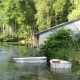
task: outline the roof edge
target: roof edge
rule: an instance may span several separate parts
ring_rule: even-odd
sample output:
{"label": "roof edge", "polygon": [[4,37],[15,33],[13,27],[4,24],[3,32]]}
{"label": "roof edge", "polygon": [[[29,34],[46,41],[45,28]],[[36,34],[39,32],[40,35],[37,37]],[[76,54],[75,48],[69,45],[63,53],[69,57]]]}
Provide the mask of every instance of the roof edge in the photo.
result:
{"label": "roof edge", "polygon": [[63,23],[57,25],[50,28],[37,33],[34,33],[34,35],[40,35],[47,32],[51,30],[56,29],[59,27],[61,27],[69,24],[77,21],[80,20],[80,18],[70,21]]}

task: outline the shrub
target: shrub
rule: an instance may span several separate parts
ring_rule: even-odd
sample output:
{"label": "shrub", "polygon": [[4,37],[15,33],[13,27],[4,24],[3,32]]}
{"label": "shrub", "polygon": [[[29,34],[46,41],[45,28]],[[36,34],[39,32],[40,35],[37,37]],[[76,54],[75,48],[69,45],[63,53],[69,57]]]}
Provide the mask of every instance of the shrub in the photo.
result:
{"label": "shrub", "polygon": [[74,46],[77,46],[74,44],[74,40],[72,38],[72,33],[73,33],[70,29],[66,29],[63,28],[59,29],[52,33],[54,34],[50,35],[50,37],[46,40],[48,41],[45,41],[43,45],[40,45],[40,49],[39,53],[42,55],[46,56],[47,58],[48,63],[49,61],[49,60],[53,58],[57,58],[61,59],[70,60],[71,56],[69,55],[73,53],[69,53],[73,50],[74,50]]}

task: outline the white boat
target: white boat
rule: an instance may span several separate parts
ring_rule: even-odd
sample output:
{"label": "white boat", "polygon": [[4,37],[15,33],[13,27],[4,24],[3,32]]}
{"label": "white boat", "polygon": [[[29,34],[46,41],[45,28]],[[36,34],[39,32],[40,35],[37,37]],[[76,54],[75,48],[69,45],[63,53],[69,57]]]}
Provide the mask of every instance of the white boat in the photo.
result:
{"label": "white boat", "polygon": [[46,63],[46,60],[42,60],[32,61],[25,61],[19,60],[15,62],[26,63]]}
{"label": "white boat", "polygon": [[29,63],[44,63],[48,60],[47,59],[46,57],[24,57],[22,58],[14,58],[13,57],[14,61],[24,63],[24,62]]}
{"label": "white boat", "polygon": [[50,66],[53,68],[71,68],[72,64],[71,62],[66,61],[58,59],[53,59],[51,60],[50,61]]}

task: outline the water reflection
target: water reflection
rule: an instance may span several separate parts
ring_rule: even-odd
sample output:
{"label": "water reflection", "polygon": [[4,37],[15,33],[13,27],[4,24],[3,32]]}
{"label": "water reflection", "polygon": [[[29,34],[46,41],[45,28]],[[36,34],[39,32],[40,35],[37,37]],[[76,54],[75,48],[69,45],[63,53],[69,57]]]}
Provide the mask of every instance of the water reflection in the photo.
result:
{"label": "water reflection", "polygon": [[51,71],[53,71],[55,73],[61,73],[65,74],[72,73],[72,72],[71,68],[54,68],[50,67]]}
{"label": "water reflection", "polygon": [[[31,46],[31,49],[29,45],[29,47],[25,45],[21,45],[17,44],[19,45],[14,44],[16,45],[12,44],[6,44],[8,43],[4,44],[2,44],[4,43],[0,44],[0,80],[44,80],[48,78],[44,77],[50,73],[50,71],[46,64],[36,64],[22,63],[18,63],[14,62],[13,58],[18,57],[23,57],[27,56],[25,57],[31,56],[35,56],[35,54],[33,54],[37,51],[32,48]],[[46,72],[48,73],[45,73]]]}
{"label": "water reflection", "polygon": [[65,69],[61,70],[62,69],[52,70],[54,69],[50,70],[49,66],[48,68],[46,63],[44,64],[40,64],[36,63],[38,64],[22,63],[18,63],[14,62],[13,58],[18,57],[22,57],[35,56],[35,54],[36,50],[30,46],[19,44],[8,44],[0,43],[0,80],[80,80],[80,74],[77,75],[75,71],[75,73],[71,72],[73,71],[69,69],[70,70],[63,70]]}

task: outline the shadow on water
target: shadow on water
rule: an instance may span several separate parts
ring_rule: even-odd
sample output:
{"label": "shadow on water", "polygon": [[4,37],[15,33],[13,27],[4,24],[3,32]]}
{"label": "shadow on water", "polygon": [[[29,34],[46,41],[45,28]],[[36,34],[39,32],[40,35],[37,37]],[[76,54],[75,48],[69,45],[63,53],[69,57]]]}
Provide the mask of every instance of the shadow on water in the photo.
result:
{"label": "shadow on water", "polygon": [[63,69],[51,69],[50,66],[49,68],[45,62],[44,64],[38,63],[36,64],[32,63],[34,64],[28,63],[18,63],[14,62],[13,58],[18,57],[24,57],[35,56],[36,50],[37,49],[33,48],[31,44],[29,45],[19,44],[5,43],[7,44],[3,43],[0,43],[0,80],[80,80],[80,76],[79,78],[80,74],[79,73],[77,74],[70,69],[65,69],[67,70]]}

